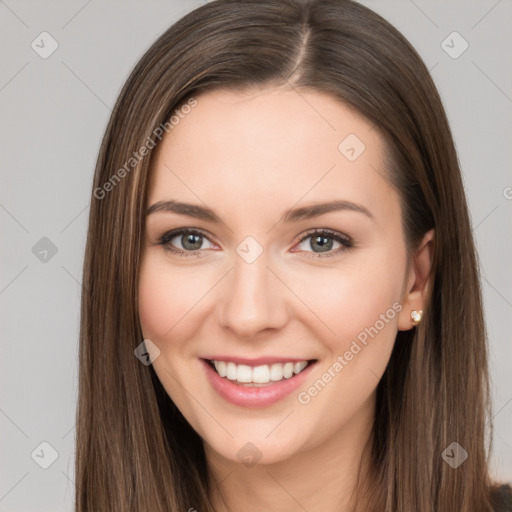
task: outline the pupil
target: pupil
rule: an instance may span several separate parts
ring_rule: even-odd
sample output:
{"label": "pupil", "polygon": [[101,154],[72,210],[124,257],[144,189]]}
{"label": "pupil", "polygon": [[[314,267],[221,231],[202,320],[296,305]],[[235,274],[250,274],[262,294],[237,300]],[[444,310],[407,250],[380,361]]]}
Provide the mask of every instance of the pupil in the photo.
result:
{"label": "pupil", "polygon": [[[322,250],[321,252],[327,251],[331,249],[333,241],[328,237],[321,236],[317,236],[315,239],[315,243],[317,243]],[[328,240],[328,242],[324,241]]]}
{"label": "pupil", "polygon": [[[199,248],[200,248],[201,244],[200,238],[202,238],[198,235],[192,234],[187,234],[189,235],[184,235],[185,241],[185,243],[182,242],[184,247],[191,250],[195,250]],[[189,242],[192,246],[193,247],[188,246]],[[194,239],[196,239],[195,241],[194,243]]]}

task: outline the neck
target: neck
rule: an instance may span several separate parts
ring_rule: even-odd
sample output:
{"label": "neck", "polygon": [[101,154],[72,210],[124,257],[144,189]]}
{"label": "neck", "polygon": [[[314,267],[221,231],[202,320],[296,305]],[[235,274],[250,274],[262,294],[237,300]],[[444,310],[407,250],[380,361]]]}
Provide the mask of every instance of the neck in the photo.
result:
{"label": "neck", "polygon": [[247,512],[258,512],[262,510],[278,510],[282,512],[295,512],[300,509],[310,512],[323,512],[327,510],[339,512],[352,512],[356,511],[355,492],[359,472],[362,482],[368,483],[372,469],[370,457],[372,438],[371,430],[375,412],[375,396],[372,396],[346,424],[336,432],[322,432],[321,424],[318,429],[319,442],[310,448],[297,451],[294,455],[285,460],[270,464],[257,464],[251,467],[222,457],[205,443],[205,450],[212,484],[211,499],[216,511],[221,512],[229,512],[243,510]]}

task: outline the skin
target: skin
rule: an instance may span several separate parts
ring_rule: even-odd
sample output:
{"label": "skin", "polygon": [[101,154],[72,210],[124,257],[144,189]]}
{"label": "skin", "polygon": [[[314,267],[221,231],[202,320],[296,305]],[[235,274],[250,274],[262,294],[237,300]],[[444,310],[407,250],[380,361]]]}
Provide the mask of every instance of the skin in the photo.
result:
{"label": "skin", "polygon": [[[410,311],[423,309],[432,257],[433,231],[429,232],[411,258],[409,269],[398,194],[385,178],[383,140],[369,122],[336,99],[319,92],[270,87],[245,93],[221,90],[196,96],[198,103],[162,141],[152,162],[147,206],[169,199],[210,207],[224,221],[219,224],[170,212],[155,212],[146,218],[146,243],[141,264],[139,288],[139,314],[144,337],[151,340],[161,352],[152,364],[166,391],[204,441],[209,469],[218,485],[211,496],[217,510],[272,511],[307,511],[352,510],[350,499],[360,465],[364,475],[372,468],[360,462],[375,415],[375,390],[389,360],[397,331],[413,328]],[[272,406],[257,409],[243,408],[227,402],[210,386],[199,358],[211,354],[228,354],[241,357],[284,356],[319,360],[303,387]],[[297,394],[307,389],[327,371],[364,329],[374,325],[396,303],[403,307],[321,391],[306,404],[298,402]],[[350,210],[330,212],[314,218],[285,223],[279,220],[287,209],[340,198],[364,206],[373,216]],[[199,254],[180,258],[157,243],[162,234],[185,226],[205,233]],[[354,246],[349,249],[330,237],[329,258],[315,242],[316,235],[300,241],[311,229],[329,229],[351,237]],[[350,134],[355,134],[367,147],[355,161],[348,160],[337,147]],[[235,251],[246,236],[252,236],[262,248],[262,254],[250,264]],[[249,441],[262,453],[257,464],[249,467],[236,454]],[[187,237],[172,237],[172,246],[186,252]]]}

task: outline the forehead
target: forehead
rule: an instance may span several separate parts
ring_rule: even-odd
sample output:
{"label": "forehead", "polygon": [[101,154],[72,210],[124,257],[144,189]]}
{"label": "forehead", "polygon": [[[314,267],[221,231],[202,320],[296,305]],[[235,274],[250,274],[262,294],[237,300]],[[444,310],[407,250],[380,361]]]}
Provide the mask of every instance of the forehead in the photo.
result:
{"label": "forehead", "polygon": [[185,113],[159,144],[152,163],[148,202],[177,198],[192,202],[204,201],[212,208],[225,210],[227,214],[243,215],[243,210],[254,216],[253,206],[262,214],[266,212],[274,217],[282,210],[300,201],[307,202],[347,199],[368,206],[376,216],[397,213],[398,197],[385,178],[384,160],[385,144],[376,129],[363,117],[332,96],[316,91],[285,88],[266,88],[244,93],[225,90],[206,92],[196,97],[197,104]]}

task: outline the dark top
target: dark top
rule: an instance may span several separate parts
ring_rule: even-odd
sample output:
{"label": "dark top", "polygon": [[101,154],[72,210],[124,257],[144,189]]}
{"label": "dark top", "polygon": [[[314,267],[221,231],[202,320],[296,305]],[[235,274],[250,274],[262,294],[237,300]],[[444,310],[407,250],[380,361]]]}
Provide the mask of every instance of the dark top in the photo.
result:
{"label": "dark top", "polygon": [[492,494],[492,504],[495,512],[512,512],[512,487],[507,484],[495,488]]}

